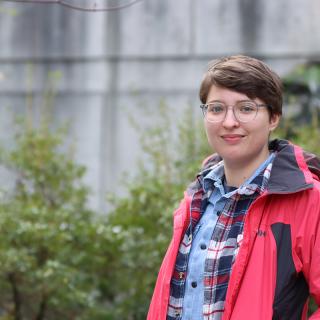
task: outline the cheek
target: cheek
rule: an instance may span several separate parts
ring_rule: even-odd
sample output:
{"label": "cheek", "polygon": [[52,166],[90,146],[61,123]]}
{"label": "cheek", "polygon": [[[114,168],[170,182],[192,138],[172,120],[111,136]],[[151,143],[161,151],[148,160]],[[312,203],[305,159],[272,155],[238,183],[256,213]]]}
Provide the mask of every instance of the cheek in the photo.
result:
{"label": "cheek", "polygon": [[211,125],[205,124],[205,129],[208,139],[214,134],[214,130]]}
{"label": "cheek", "polygon": [[268,138],[270,131],[268,126],[266,125],[262,126],[259,126],[257,127],[253,130],[252,131],[253,135],[259,136],[261,139],[266,138],[264,139],[268,139]]}
{"label": "cheek", "polygon": [[218,129],[215,126],[211,125],[205,125],[205,129],[208,141],[212,147],[212,143],[214,143],[214,142],[218,137],[218,132],[217,134]]}

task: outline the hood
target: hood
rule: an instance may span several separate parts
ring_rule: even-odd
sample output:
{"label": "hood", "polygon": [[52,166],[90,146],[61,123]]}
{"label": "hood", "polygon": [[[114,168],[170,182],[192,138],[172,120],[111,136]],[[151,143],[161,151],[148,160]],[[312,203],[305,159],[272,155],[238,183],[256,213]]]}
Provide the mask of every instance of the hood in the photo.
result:
{"label": "hood", "polygon": [[304,159],[308,167],[308,168],[312,174],[314,179],[320,181],[320,158],[315,155],[311,153],[305,151],[304,154]]}
{"label": "hood", "polygon": [[277,139],[270,142],[269,149],[277,153],[274,160],[268,185],[267,189],[269,193],[292,193],[302,191],[313,187],[314,177],[318,180],[320,171],[319,160],[315,155],[306,152],[300,147],[286,140]]}

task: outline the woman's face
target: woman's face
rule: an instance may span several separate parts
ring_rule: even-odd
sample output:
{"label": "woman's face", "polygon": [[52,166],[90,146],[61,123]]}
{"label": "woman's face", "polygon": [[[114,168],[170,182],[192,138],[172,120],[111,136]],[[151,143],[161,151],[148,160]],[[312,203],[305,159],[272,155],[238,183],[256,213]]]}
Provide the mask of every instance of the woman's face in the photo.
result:
{"label": "woman's face", "polygon": [[[231,108],[228,109],[225,119],[222,122],[216,123],[209,122],[205,120],[205,126],[208,140],[210,145],[224,160],[226,165],[237,167],[241,167],[256,163],[258,165],[264,161],[269,155],[268,146],[269,135],[272,130],[276,128],[279,122],[279,116],[275,115],[271,118],[266,107],[258,108],[258,112],[254,120],[244,123],[239,122],[235,117]],[[206,103],[219,101],[229,106],[234,106],[237,102],[245,100],[252,100],[244,94],[233,91],[229,89],[212,85],[208,95]],[[265,103],[256,97],[253,101],[260,105]]]}

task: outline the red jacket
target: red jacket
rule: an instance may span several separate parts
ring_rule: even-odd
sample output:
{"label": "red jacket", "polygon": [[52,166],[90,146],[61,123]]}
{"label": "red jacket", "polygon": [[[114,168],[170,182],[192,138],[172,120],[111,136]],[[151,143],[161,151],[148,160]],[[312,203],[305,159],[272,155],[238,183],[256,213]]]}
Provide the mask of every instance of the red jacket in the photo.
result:
{"label": "red jacket", "polygon": [[[304,153],[302,149],[283,140],[274,140],[271,147],[277,152],[274,160],[270,178],[266,192],[257,198],[249,207],[246,217],[243,234],[243,240],[236,260],[233,267],[227,292],[223,320],[293,320],[307,319],[308,295],[312,295],[320,306],[320,160],[311,154]],[[161,266],[149,310],[147,320],[165,320],[166,316],[170,287],[170,282],[179,246],[185,230],[189,223],[189,211],[192,195],[185,191],[185,196],[179,207],[174,214],[174,224],[173,237]],[[320,308],[309,318],[313,320],[320,319]],[[208,161],[211,166],[213,161]]]}

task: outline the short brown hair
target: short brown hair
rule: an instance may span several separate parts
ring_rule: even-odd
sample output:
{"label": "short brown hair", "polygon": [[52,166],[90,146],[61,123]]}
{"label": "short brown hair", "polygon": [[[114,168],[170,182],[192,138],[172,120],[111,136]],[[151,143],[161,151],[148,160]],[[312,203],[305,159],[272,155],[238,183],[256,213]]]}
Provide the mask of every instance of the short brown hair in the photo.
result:
{"label": "short brown hair", "polygon": [[213,85],[223,87],[241,93],[245,94],[251,99],[259,98],[268,105],[268,109],[272,117],[274,114],[282,115],[282,83],[280,77],[263,62],[257,59],[251,57],[240,55],[233,55],[235,56],[224,57],[218,60],[210,61],[208,70],[205,74],[201,84],[199,94],[201,102],[205,104],[211,87]]}

